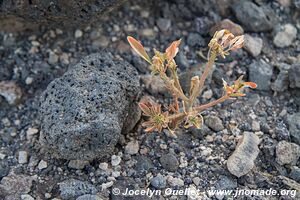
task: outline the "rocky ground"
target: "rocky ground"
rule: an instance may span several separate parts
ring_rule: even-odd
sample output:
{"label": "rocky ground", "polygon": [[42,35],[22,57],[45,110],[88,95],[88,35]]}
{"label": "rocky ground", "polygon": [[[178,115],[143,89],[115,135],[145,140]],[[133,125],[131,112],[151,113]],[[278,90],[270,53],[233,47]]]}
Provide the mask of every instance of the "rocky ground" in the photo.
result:
{"label": "rocky ground", "polygon": [[[66,30],[62,27],[53,29],[41,26],[38,31],[8,32],[0,32],[0,147],[0,199],[79,199],[128,199],[123,196],[111,194],[115,188],[123,190],[127,187],[134,189],[155,189],[164,191],[168,188],[178,189],[195,188],[203,191],[197,199],[229,199],[233,197],[222,195],[211,195],[204,191],[211,189],[253,189],[298,190],[298,196],[286,195],[264,196],[240,196],[234,199],[298,199],[300,190],[300,110],[300,3],[296,0],[267,1],[263,0],[247,1],[210,1],[182,0],[156,1],[129,1],[92,25],[85,25],[74,30]],[[121,136],[115,149],[104,157],[91,161],[68,160],[55,158],[44,150],[39,140],[41,129],[41,119],[38,114],[40,107],[40,96],[50,82],[64,73],[86,55],[104,50],[109,51],[119,60],[123,59],[132,64],[139,73],[143,96],[149,96],[161,102],[168,102],[170,98],[158,80],[149,76],[149,66],[133,53],[126,41],[126,36],[131,35],[141,40],[148,51],[155,47],[163,51],[174,39],[183,38],[179,54],[176,59],[184,88],[188,88],[188,80],[198,67],[203,65],[211,32],[219,28],[227,28],[236,34],[246,34],[245,48],[233,53],[225,59],[219,59],[205,89],[204,95],[198,99],[203,103],[218,98],[222,93],[222,77],[229,82],[244,74],[246,79],[258,83],[258,88],[248,92],[247,97],[219,105],[203,113],[205,124],[202,129],[177,130],[177,138],[170,137],[167,132],[145,134],[139,122],[128,134]],[[252,170],[239,178],[228,171],[226,163],[229,157],[236,149],[238,140],[246,132],[259,138],[259,152]],[[193,199],[190,195],[158,195],[148,199]],[[149,198],[144,196],[130,196],[131,199]],[[245,149],[239,153],[246,154]]]}

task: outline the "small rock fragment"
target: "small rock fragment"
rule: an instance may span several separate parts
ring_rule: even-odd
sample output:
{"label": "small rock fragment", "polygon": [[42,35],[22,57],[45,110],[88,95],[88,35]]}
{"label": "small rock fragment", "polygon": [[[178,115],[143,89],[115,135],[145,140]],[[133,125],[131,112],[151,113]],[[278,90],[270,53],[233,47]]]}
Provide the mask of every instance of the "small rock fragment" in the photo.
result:
{"label": "small rock fragment", "polygon": [[288,115],[287,119],[289,127],[289,131],[291,136],[292,143],[293,142],[297,144],[300,145],[300,124],[299,126],[300,122],[300,112],[296,113],[295,113],[291,115]]}
{"label": "small rock fragment", "polygon": [[279,2],[281,6],[285,7],[289,7],[291,4],[291,0],[278,0],[278,2]]}
{"label": "small rock fragment", "polygon": [[203,93],[203,97],[206,99],[210,99],[212,97],[213,93],[211,89],[208,90]]}
{"label": "small rock fragment", "polygon": [[159,160],[163,168],[169,171],[174,172],[178,169],[179,165],[179,164],[178,160],[174,154],[169,153],[167,154],[163,154],[160,158]]}
{"label": "small rock fragment", "polygon": [[160,30],[164,32],[166,32],[170,29],[171,25],[171,20],[169,19],[163,18],[159,18],[157,21],[157,25]]}
{"label": "small rock fragment", "polygon": [[13,81],[1,81],[0,84],[0,95],[3,96],[10,105],[14,105],[18,103],[22,96],[22,92],[20,87]]}
{"label": "small rock fragment", "polygon": [[[237,185],[237,180],[231,177],[226,176],[222,175],[221,175],[215,186],[217,190],[231,190],[237,188],[238,184]],[[216,198],[219,199],[223,199],[225,195],[221,193],[219,194],[215,194]]]}
{"label": "small rock fragment", "polygon": [[38,165],[38,169],[41,170],[47,168],[48,165],[46,161],[42,160],[41,160]]}
{"label": "small rock fragment", "polygon": [[261,52],[263,45],[263,40],[261,38],[257,37],[252,37],[251,35],[247,34],[245,34],[244,39],[244,49],[254,57],[258,56]]}
{"label": "small rock fragment", "polygon": [[294,143],[290,143],[285,141],[281,141],[277,144],[276,149],[276,160],[278,164],[282,165],[287,164],[296,165],[297,162],[300,156],[300,146]]}
{"label": "small rock fragment", "polygon": [[290,171],[289,177],[298,182],[300,182],[300,168],[296,166],[292,166],[291,169],[291,173]]}
{"label": "small rock fragment", "polygon": [[120,164],[121,160],[122,160],[120,156],[112,155],[111,160],[111,162],[112,166],[116,166]]}
{"label": "small rock fragment", "polygon": [[225,19],[223,20],[215,25],[215,26],[212,27],[210,31],[210,35],[212,35],[217,31],[224,29],[226,29],[230,31],[230,32],[236,36],[245,34],[243,29],[240,25],[233,22],[229,19]]}
{"label": "small rock fragment", "polygon": [[27,194],[23,194],[25,195],[21,195],[21,200],[34,200],[34,199],[31,195]]}
{"label": "small rock fragment", "polygon": [[26,77],[25,81],[26,85],[29,85],[33,83],[34,79],[31,77]]}
{"label": "small rock fragment", "polygon": [[280,71],[276,78],[276,79],[272,84],[271,86],[273,90],[278,92],[282,92],[287,90],[289,86],[289,74],[288,70],[289,70],[291,66],[287,64],[283,63],[282,62],[279,66],[279,69]]}
{"label": "small rock fragment", "polygon": [[81,30],[77,29],[74,34],[75,38],[79,38],[83,36],[83,32]]}
{"label": "small rock fragment", "polygon": [[184,181],[181,179],[180,178],[168,177],[167,182],[168,180],[169,185],[173,187],[177,186],[180,187],[184,186]]}
{"label": "small rock fragment", "polygon": [[26,132],[26,136],[27,140],[31,140],[33,136],[34,135],[38,133],[40,131],[36,128],[33,128],[32,127],[28,128],[28,130]]}
{"label": "small rock fragment", "polygon": [[96,194],[97,190],[93,185],[87,182],[82,181],[74,179],[70,179],[59,183],[58,182],[60,193],[60,195],[62,199],[70,199],[75,198],[82,195],[87,194]]}
{"label": "small rock fragment", "polygon": [[259,138],[254,133],[248,132],[244,132],[243,136],[240,140],[235,150],[232,155],[228,158],[227,165],[227,167],[231,174],[236,175],[234,176],[240,177],[248,173],[254,166],[254,161],[258,155],[259,151],[258,146],[259,142]]}
{"label": "small rock fragment", "polygon": [[263,90],[267,91],[271,89],[271,80],[273,72],[273,67],[263,60],[259,60],[252,63],[249,67],[249,78],[251,82],[255,82],[257,85],[257,89],[259,90]]}
{"label": "small rock fragment", "polygon": [[106,171],[108,168],[108,163],[104,162],[99,164],[99,169]]}
{"label": "small rock fragment", "polygon": [[[297,182],[284,176],[280,176],[282,175],[278,176],[278,178],[282,179],[283,183],[291,188],[297,190],[295,191],[300,191],[300,184]],[[295,199],[299,199],[300,197],[300,195],[296,193]]]}
{"label": "small rock fragment", "polygon": [[206,45],[205,42],[204,38],[199,34],[197,33],[190,33],[187,38],[187,43],[189,46],[196,47],[204,47]]}
{"label": "small rock fragment", "polygon": [[277,32],[275,36],[273,41],[275,45],[276,46],[281,48],[290,46],[295,39],[297,35],[297,29],[291,24],[287,24],[283,26],[279,32]]}
{"label": "small rock fragment", "polygon": [[10,172],[8,175],[8,176],[2,178],[0,186],[0,197],[2,194],[6,195],[6,196],[5,200],[10,200],[10,199],[14,200],[16,199],[20,199],[22,194],[23,195],[29,193],[31,190],[33,179],[32,177],[24,175],[17,174],[16,175],[14,171],[10,171]]}
{"label": "small rock fragment", "polygon": [[92,43],[92,47],[94,47],[96,49],[100,47],[105,48],[108,46],[110,41],[109,40],[107,37],[102,35],[101,37],[100,35],[100,37],[93,40]]}
{"label": "small rock fragment", "polygon": [[89,165],[89,161],[79,160],[71,160],[70,162],[69,160],[68,167],[70,168],[82,170],[80,169],[84,169],[85,166]]}
{"label": "small rock fragment", "polygon": [[155,37],[155,33],[153,29],[151,28],[146,28],[141,30],[141,35],[142,35],[146,37],[150,38],[150,39]]}
{"label": "small rock fragment", "polygon": [[298,62],[294,64],[290,67],[289,71],[289,75],[290,87],[293,88],[300,88],[300,62]]}
{"label": "small rock fragment", "polygon": [[154,95],[161,94],[166,94],[168,90],[167,89],[163,81],[159,76],[148,75],[144,75],[140,77],[143,83],[144,83],[146,88],[150,93]]}
{"label": "small rock fragment", "polygon": [[48,61],[49,64],[56,64],[58,62],[59,58],[59,56],[55,53],[51,51],[49,54]]}
{"label": "small rock fragment", "polygon": [[24,164],[28,162],[28,155],[27,151],[19,151],[18,158],[19,165],[20,164]]}
{"label": "small rock fragment", "polygon": [[104,200],[104,199],[97,195],[86,194],[84,195],[83,195],[77,198],[76,200]]}
{"label": "small rock fragment", "polygon": [[224,128],[222,121],[219,117],[215,116],[209,116],[204,118],[205,122],[205,123],[207,126],[215,131],[222,131]]}
{"label": "small rock fragment", "polygon": [[135,158],[137,162],[135,166],[135,169],[138,174],[144,174],[148,172],[148,171],[154,167],[152,162],[148,157],[144,156],[137,156],[137,158]]}
{"label": "small rock fragment", "polygon": [[[3,177],[7,176],[7,175],[9,172],[9,167],[6,163],[5,165],[2,161],[2,163],[0,163],[0,181]],[[1,198],[1,194],[0,196]]]}
{"label": "small rock fragment", "polygon": [[125,148],[125,153],[132,155],[137,154],[139,150],[139,145],[138,141],[134,140],[136,141],[132,141],[127,144]]}
{"label": "small rock fragment", "polygon": [[110,182],[103,183],[101,186],[102,191],[103,190],[109,188],[113,185],[113,181],[108,181]]}
{"label": "small rock fragment", "polygon": [[152,178],[150,182],[153,187],[157,189],[164,189],[166,186],[166,182],[165,178],[161,175],[160,174],[156,176],[157,177]]}
{"label": "small rock fragment", "polygon": [[200,183],[201,179],[198,177],[194,177],[192,180],[195,185],[198,186]]}
{"label": "small rock fragment", "polygon": [[259,122],[254,120],[254,122],[253,120],[251,127],[252,125],[252,131],[260,131],[260,123]]}
{"label": "small rock fragment", "polygon": [[264,7],[260,7],[258,6],[254,3],[246,0],[247,1],[236,1],[236,2],[233,6],[233,13],[234,11],[236,17],[242,24],[247,30],[255,32],[268,31],[273,29],[274,25],[275,16],[273,12],[271,10]]}

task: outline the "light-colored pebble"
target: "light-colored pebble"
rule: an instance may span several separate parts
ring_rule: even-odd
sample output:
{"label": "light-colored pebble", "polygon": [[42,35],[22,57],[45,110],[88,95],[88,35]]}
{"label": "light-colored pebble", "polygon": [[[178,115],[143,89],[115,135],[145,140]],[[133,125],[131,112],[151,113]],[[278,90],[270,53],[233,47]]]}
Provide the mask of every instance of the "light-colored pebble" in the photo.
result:
{"label": "light-colored pebble", "polygon": [[18,163],[20,164],[24,164],[28,162],[28,155],[27,151],[19,151],[18,156]]}

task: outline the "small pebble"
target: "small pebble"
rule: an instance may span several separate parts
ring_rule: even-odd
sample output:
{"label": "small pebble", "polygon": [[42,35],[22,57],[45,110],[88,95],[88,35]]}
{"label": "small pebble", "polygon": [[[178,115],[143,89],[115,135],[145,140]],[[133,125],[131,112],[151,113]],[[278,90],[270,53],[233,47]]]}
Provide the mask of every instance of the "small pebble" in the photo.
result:
{"label": "small pebble", "polygon": [[108,163],[104,162],[99,164],[99,169],[106,171],[108,168]]}
{"label": "small pebble", "polygon": [[281,48],[290,46],[296,38],[297,36],[297,29],[291,24],[287,24],[283,26],[282,26],[280,31],[276,34],[273,41],[275,45],[276,46]]}
{"label": "small pebble", "polygon": [[24,164],[28,162],[28,155],[27,151],[19,151],[18,158],[18,163],[20,164]]}
{"label": "small pebble", "polygon": [[210,89],[208,90],[203,93],[203,97],[206,99],[211,99],[211,98],[213,94],[212,90]]}
{"label": "small pebble", "polygon": [[27,140],[30,140],[33,136],[34,135],[38,133],[40,131],[36,128],[33,128],[32,127],[28,128],[28,130],[26,132],[26,136]]}
{"label": "small pebble", "polygon": [[38,165],[38,169],[41,170],[47,168],[48,165],[46,161],[42,160],[41,160]]}
{"label": "small pebble", "polygon": [[257,121],[252,121],[252,131],[260,131],[260,123]]}
{"label": "small pebble", "polygon": [[300,156],[300,146],[294,143],[290,143],[286,141],[281,141],[277,144],[276,149],[276,160],[278,164],[282,165],[287,164],[296,165],[297,162]]}
{"label": "small pebble", "polygon": [[132,141],[127,144],[125,148],[125,153],[132,155],[137,154],[139,150],[139,145],[138,141],[134,140],[136,141]]}
{"label": "small pebble", "polygon": [[198,186],[200,183],[201,179],[198,177],[194,177],[192,180],[195,185]]}
{"label": "small pebble", "polygon": [[160,174],[155,177],[151,179],[150,183],[154,188],[159,189],[164,189],[166,186],[166,182],[165,178],[161,175]]}
{"label": "small pebble", "polygon": [[49,64],[56,64],[58,62],[59,58],[57,54],[51,51],[49,54],[48,61]]}
{"label": "small pebble", "polygon": [[32,84],[34,79],[31,77],[27,77],[25,80],[26,85],[28,85]]}
{"label": "small pebble", "polygon": [[78,170],[84,169],[85,166],[89,165],[89,162],[88,161],[80,160],[70,160],[68,164],[68,167],[71,168],[76,169],[80,169]]}
{"label": "small pebble", "polygon": [[75,34],[75,38],[79,38],[83,36],[83,32],[80,30],[78,29],[76,30],[74,36]]}
{"label": "small pebble", "polygon": [[168,177],[167,182],[168,180],[169,185],[174,187],[175,186],[181,187],[184,186],[184,181],[182,179],[178,178]]}
{"label": "small pebble", "polygon": [[122,160],[120,156],[112,155],[111,160],[112,167],[113,166],[118,166],[120,164],[121,160]]}
{"label": "small pebble", "polygon": [[243,136],[240,140],[235,150],[232,155],[228,158],[227,165],[227,167],[230,173],[238,177],[240,177],[248,173],[254,166],[254,162],[259,152],[258,143],[259,145],[259,140],[258,136],[257,136],[251,132],[244,132]]}
{"label": "small pebble", "polygon": [[21,200],[34,200],[34,199],[31,195],[27,194],[23,194],[25,195],[21,195]]}

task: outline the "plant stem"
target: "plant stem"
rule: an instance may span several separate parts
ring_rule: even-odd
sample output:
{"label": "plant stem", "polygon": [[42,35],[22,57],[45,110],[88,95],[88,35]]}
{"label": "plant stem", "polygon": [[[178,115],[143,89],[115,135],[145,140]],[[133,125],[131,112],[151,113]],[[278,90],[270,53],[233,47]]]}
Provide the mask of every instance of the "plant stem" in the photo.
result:
{"label": "plant stem", "polygon": [[203,73],[202,74],[200,78],[199,85],[199,89],[198,96],[200,95],[203,89],[204,84],[207,77],[209,73],[210,72],[213,65],[217,56],[216,52],[212,50],[210,53],[209,59],[207,63]]}
{"label": "plant stem", "polygon": [[170,89],[172,93],[173,91],[177,97],[183,99],[181,100],[187,101],[189,100],[180,89],[178,89],[175,85],[175,81],[174,84],[172,84],[170,79],[165,73],[161,73],[160,76],[161,78],[164,82],[169,89],[170,87],[169,91]]}
{"label": "plant stem", "polygon": [[[218,104],[221,103],[230,98],[228,95],[225,95],[220,98],[216,100],[211,102],[194,108],[189,114],[196,114],[202,111]],[[178,113],[180,114],[176,114],[168,116],[169,120],[176,120],[182,118],[188,114],[189,113]]]}
{"label": "plant stem", "polygon": [[202,111],[213,106],[217,105],[217,104],[221,103],[230,98],[228,95],[225,95],[220,98],[216,100],[203,105],[201,105],[197,107],[194,108],[194,109],[197,113]]}

